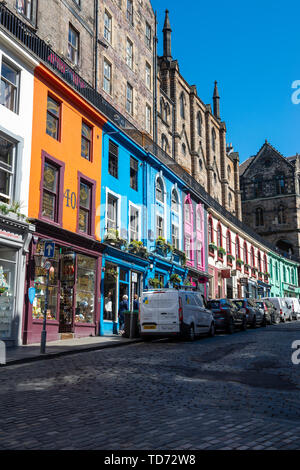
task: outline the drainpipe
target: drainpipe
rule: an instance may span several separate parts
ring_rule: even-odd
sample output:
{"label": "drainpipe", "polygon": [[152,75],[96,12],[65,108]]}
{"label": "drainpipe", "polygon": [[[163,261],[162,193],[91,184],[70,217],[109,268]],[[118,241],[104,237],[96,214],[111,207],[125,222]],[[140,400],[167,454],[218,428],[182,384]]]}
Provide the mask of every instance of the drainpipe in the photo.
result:
{"label": "drainpipe", "polygon": [[98,0],[94,0],[94,35],[95,33],[94,40],[94,87],[97,92],[98,69]]}
{"label": "drainpipe", "polygon": [[155,145],[157,145],[157,45],[158,41],[157,34],[157,12],[155,12],[155,28],[153,42],[153,137]]}

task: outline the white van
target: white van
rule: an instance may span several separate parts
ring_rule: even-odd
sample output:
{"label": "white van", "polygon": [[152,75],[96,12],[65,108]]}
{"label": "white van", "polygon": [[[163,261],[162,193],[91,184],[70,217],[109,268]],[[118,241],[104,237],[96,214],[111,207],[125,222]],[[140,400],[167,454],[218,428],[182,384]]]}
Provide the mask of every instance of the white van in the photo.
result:
{"label": "white van", "polygon": [[263,299],[269,300],[280,314],[281,321],[284,322],[288,320],[292,319],[292,310],[288,304],[287,303],[285,298],[275,297],[267,297],[260,300],[265,300]]}
{"label": "white van", "polygon": [[286,298],[286,302],[291,305],[292,305],[292,313],[293,319],[298,320],[300,320],[300,305],[299,300],[298,298],[290,297],[291,298]]}
{"label": "white van", "polygon": [[189,291],[173,289],[163,289],[159,290],[149,290],[142,293],[139,311],[140,334],[142,338],[161,336],[165,337],[170,336],[187,336],[190,340],[194,340],[196,335],[204,333],[214,336],[215,332],[215,327],[214,318],[212,312],[205,308],[201,294],[195,291]]}

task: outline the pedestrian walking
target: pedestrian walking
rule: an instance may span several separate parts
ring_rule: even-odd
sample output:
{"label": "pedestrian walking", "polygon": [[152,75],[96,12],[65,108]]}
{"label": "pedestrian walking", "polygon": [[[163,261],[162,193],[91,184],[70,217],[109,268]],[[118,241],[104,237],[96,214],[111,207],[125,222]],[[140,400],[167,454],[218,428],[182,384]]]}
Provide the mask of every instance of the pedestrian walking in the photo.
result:
{"label": "pedestrian walking", "polygon": [[128,311],[128,297],[127,295],[123,295],[122,300],[120,303],[119,308],[119,334],[123,334],[124,332],[124,325],[125,321],[124,312],[127,311]]}

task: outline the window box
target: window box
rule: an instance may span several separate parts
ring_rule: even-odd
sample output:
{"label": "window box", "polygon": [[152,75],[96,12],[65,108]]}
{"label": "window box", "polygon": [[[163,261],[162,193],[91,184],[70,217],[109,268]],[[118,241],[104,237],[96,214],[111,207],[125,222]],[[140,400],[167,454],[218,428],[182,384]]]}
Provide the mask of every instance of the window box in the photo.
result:
{"label": "window box", "polygon": [[237,258],[236,261],[236,268],[239,270],[241,270],[242,266],[244,263],[240,258]]}
{"label": "window box", "polygon": [[229,266],[233,266],[232,265],[233,260],[235,260],[235,258],[232,254],[228,253],[227,254],[227,263]]}
{"label": "window box", "polygon": [[128,252],[135,254],[144,258],[147,258],[148,256],[148,252],[146,247],[144,247],[143,243],[140,241],[132,240],[134,241],[131,241],[128,247]]}
{"label": "window box", "polygon": [[217,251],[217,247],[214,243],[210,243],[209,246],[209,254],[213,256],[214,256],[216,249]]}
{"label": "window box", "polygon": [[156,251],[163,256],[167,256],[168,254],[173,252],[173,246],[162,237],[158,237],[156,240]]}
{"label": "window box", "polygon": [[152,287],[157,289],[158,288],[162,288],[162,284],[160,280],[156,278],[150,278],[148,282],[150,287]]}
{"label": "window box", "polygon": [[121,249],[126,247],[127,246],[127,242],[126,240],[119,237],[119,233],[118,230],[113,229],[109,229],[104,239],[105,242],[111,245]]}

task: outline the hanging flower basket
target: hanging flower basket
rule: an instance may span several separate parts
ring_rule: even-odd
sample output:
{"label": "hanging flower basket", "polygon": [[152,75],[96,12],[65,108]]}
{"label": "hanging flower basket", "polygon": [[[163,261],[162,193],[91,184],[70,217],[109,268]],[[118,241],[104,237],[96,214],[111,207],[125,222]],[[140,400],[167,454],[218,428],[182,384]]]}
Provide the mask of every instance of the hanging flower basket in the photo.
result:
{"label": "hanging flower basket", "polygon": [[168,256],[166,255],[173,252],[173,246],[162,237],[158,237],[156,240],[156,251],[163,256]]}
{"label": "hanging flower basket", "polygon": [[151,287],[156,288],[160,288],[162,287],[162,283],[158,280],[160,279],[152,278],[148,280],[148,282]]}
{"label": "hanging flower basket", "polygon": [[147,249],[143,244],[141,241],[132,240],[128,246],[128,252],[144,257],[148,257],[148,253]]}

